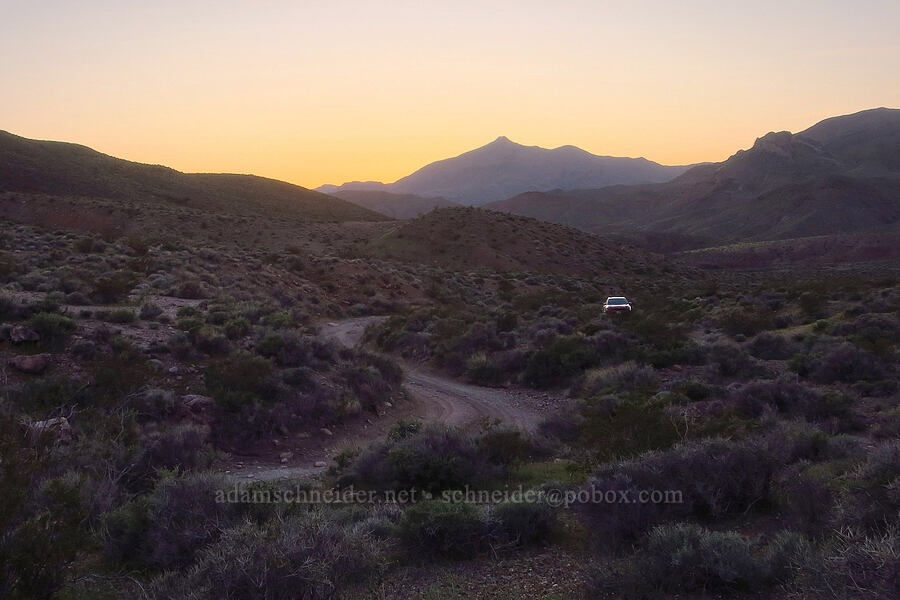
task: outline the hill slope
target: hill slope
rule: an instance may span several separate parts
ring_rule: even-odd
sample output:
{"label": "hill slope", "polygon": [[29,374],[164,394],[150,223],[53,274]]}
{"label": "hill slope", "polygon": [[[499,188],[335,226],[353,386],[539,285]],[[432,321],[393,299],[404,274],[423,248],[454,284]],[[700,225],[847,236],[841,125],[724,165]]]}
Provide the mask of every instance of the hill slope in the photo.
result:
{"label": "hill slope", "polygon": [[385,217],[338,199],[285,182],[248,175],[216,174],[186,174],[163,166],[142,164],[118,159],[79,145],[61,142],[30,140],[0,130],[0,192],[17,192],[58,196],[75,196],[171,203],[196,208],[236,214],[277,214],[285,218],[315,221],[379,220]]}
{"label": "hill slope", "polygon": [[663,257],[574,229],[531,219],[468,207],[435,209],[413,220],[404,222],[366,245],[363,251],[366,255],[414,263],[433,265],[452,270],[489,270],[587,276],[632,272],[659,266]]}
{"label": "hill slope", "polygon": [[429,198],[408,194],[396,194],[384,191],[346,190],[338,190],[328,194],[365,208],[396,219],[406,219],[413,218],[436,208],[456,206],[456,204],[440,197]]}
{"label": "hill slope", "polygon": [[429,197],[442,197],[459,204],[478,205],[507,198],[528,191],[593,188],[611,185],[662,182],[667,181],[684,172],[689,167],[675,167],[663,166],[642,158],[625,158],[597,156],[573,146],[565,146],[551,150],[533,146],[529,147],[515,143],[504,137],[500,137],[490,144],[455,157],[432,163],[391,184],[353,182],[344,186],[323,186],[318,190],[328,192],[348,190],[378,190]]}
{"label": "hill slope", "polygon": [[797,135],[786,132],[770,133],[758,139],[751,149],[740,151],[722,163],[696,166],[670,182],[657,185],[617,186],[601,189],[526,194],[490,204],[485,208],[576,226],[592,232],[624,234],[661,233],[683,237],[688,247],[745,240],[756,241],[843,233],[891,231],[900,227],[900,110],[876,109],[824,121]]}

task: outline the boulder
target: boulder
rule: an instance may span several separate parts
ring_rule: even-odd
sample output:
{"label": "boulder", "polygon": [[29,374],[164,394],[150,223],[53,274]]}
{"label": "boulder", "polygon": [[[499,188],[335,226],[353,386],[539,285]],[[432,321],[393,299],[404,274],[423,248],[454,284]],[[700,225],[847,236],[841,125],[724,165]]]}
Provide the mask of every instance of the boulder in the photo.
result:
{"label": "boulder", "polygon": [[10,364],[18,370],[24,373],[31,374],[41,374],[50,364],[50,354],[37,354],[35,355],[21,355],[15,356],[10,360]]}
{"label": "boulder", "polygon": [[10,334],[10,338],[13,343],[33,342],[41,340],[38,333],[32,329],[20,325],[12,328]]}
{"label": "boulder", "polygon": [[71,442],[74,438],[74,432],[67,418],[63,417],[58,417],[50,419],[30,423],[27,425],[31,439],[35,439],[50,435],[55,442],[65,444]]}

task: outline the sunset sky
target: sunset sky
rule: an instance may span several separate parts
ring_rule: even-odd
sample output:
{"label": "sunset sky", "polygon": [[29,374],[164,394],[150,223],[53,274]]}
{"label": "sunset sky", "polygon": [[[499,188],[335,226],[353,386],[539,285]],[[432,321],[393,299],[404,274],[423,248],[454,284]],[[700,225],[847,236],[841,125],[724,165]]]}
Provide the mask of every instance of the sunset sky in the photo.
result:
{"label": "sunset sky", "polygon": [[78,142],[115,156],[189,171],[254,173],[311,187],[357,179],[392,181],[431,161],[459,154],[504,135],[519,143],[549,147],[572,144],[596,154],[645,157],[667,165],[721,160],[770,130],[801,130],[824,118],[879,106],[900,107],[900,1],[726,1],[419,1],[157,1],[152,2],[0,0],[0,129],[27,137]]}

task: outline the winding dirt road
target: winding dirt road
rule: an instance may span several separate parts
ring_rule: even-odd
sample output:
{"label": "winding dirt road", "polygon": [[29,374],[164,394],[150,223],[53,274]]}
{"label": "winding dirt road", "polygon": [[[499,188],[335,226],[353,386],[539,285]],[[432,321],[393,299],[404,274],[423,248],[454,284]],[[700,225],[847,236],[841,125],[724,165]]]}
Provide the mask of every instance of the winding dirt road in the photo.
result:
{"label": "winding dirt road", "polygon": [[[547,396],[524,390],[511,390],[503,388],[488,388],[465,384],[430,371],[423,367],[406,361],[399,361],[404,371],[406,391],[418,402],[416,416],[425,422],[439,422],[463,428],[481,424],[487,421],[495,421],[529,431],[534,430],[541,418],[541,407],[546,404]],[[386,317],[362,317],[323,325],[320,330],[323,336],[347,347],[353,347],[359,344],[368,326],[383,321]]]}
{"label": "winding dirt road", "polygon": [[[441,423],[466,429],[475,429],[487,423],[498,423],[529,431],[534,430],[544,414],[559,404],[562,400],[552,395],[523,389],[489,388],[465,384],[433,372],[422,366],[405,361],[399,361],[405,376],[404,387],[411,399],[411,404],[402,410],[388,411],[376,422],[370,422],[364,430],[338,431],[316,452],[297,457],[286,464],[242,464],[231,473],[233,477],[260,480],[315,476],[325,471],[332,458],[343,448],[364,445],[380,438],[398,419],[417,419],[427,423]],[[384,321],[387,317],[369,316],[322,324],[319,329],[322,336],[346,347],[354,347],[360,344],[367,326]]]}

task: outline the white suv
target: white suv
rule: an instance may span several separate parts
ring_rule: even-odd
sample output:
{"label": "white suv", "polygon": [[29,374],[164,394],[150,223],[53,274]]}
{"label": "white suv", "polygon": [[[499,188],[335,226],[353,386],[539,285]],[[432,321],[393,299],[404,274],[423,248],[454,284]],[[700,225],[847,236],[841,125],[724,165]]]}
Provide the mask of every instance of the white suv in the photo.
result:
{"label": "white suv", "polygon": [[620,313],[629,313],[632,311],[632,307],[628,300],[624,297],[608,297],[603,306],[603,313],[611,314]]}

